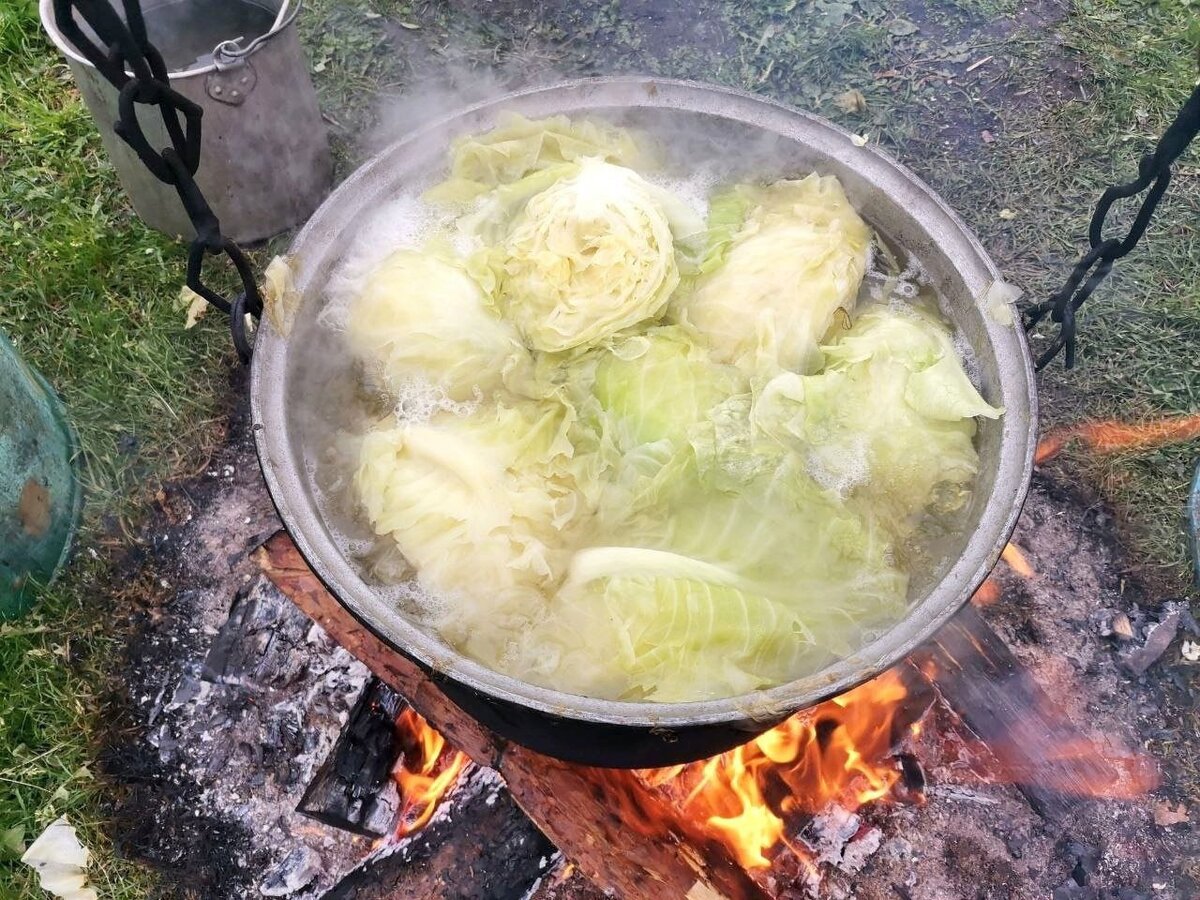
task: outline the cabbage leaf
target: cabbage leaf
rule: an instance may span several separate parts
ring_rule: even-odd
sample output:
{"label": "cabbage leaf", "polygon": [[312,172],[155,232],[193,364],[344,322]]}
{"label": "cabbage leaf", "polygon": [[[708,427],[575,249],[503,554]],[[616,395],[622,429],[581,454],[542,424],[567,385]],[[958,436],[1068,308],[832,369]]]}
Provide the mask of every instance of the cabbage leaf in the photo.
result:
{"label": "cabbage leaf", "polygon": [[487,659],[502,651],[486,642],[494,635],[512,634],[542,605],[545,585],[555,582],[568,560],[566,543],[579,508],[565,469],[573,450],[566,436],[570,416],[562,407],[523,403],[511,406],[486,402],[468,415],[436,414],[429,422],[386,422],[364,435],[354,485],[368,523],[377,535],[390,536],[416,571],[420,587],[430,596],[445,598],[453,604],[437,622],[445,636]]}
{"label": "cabbage leaf", "polygon": [[976,417],[996,419],[1004,412],[985,401],[968,378],[946,327],[933,317],[914,308],[901,311],[879,306],[861,315],[853,327],[822,348],[826,364],[820,373],[804,376],[789,372],[778,376],[765,386],[754,409],[755,422],[764,432],[802,453],[819,480],[843,493],[853,493],[886,519],[896,535],[908,534],[925,511],[945,514],[963,507],[979,466],[975,447]]}

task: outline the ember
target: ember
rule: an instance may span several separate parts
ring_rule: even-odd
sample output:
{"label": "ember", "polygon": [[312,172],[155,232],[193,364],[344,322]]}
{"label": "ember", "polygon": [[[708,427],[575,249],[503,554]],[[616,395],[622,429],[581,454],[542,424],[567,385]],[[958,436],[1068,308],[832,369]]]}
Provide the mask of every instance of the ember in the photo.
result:
{"label": "ember", "polygon": [[405,708],[396,720],[398,739],[403,750],[400,760],[393,773],[402,797],[402,806],[395,837],[404,837],[421,829],[429,821],[443,796],[454,786],[467,763],[467,757],[463,752],[447,747],[444,737],[429,725],[426,720],[410,708]]}

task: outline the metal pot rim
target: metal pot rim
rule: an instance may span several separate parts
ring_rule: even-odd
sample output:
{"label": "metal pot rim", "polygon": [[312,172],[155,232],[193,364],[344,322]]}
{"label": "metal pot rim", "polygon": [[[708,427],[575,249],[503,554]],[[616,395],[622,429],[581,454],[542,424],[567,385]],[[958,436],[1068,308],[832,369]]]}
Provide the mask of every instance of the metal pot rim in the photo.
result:
{"label": "metal pot rim", "polygon": [[[56,23],[53,5],[54,0],[39,0],[39,14],[43,28],[61,53],[72,61],[89,68],[94,68],[93,64],[85,57],[63,36]],[[294,19],[294,13],[289,15],[289,9],[293,4],[293,0],[283,0],[269,32],[254,39],[256,44],[242,57],[247,58],[268,40],[276,36],[288,27]],[[170,82],[218,71],[216,63],[168,73]]]}
{"label": "metal pot rim", "polygon": [[[302,468],[290,441],[286,403],[288,341],[265,321],[256,339],[250,386],[255,439],[266,480],[280,515],[303,557],[341,603],[372,631],[424,667],[488,697],[566,719],[656,729],[754,721],[769,722],[852,688],[892,665],[936,632],[969,598],[995,564],[1017,521],[1032,475],[1036,401],[1031,358],[1021,329],[983,311],[988,340],[1006,363],[1000,367],[1001,398],[1006,406],[995,483],[979,524],[941,581],[896,625],[865,647],[815,674],[766,690],[730,698],[683,703],[664,703],[603,700],[540,687],[494,671],[454,651],[373,594],[333,544],[301,481]],[[875,148],[856,146],[849,134],[818,117],[740,90],[694,82],[633,76],[618,76],[577,80],[519,91],[459,110],[420,127],[361,165],[327,200],[295,239],[289,251],[299,294],[323,277],[318,257],[361,212],[385,196],[386,173],[396,159],[426,141],[445,141],[450,134],[476,130],[496,112],[512,108],[535,116],[636,107],[667,107],[723,117],[793,137],[802,129],[810,145],[854,159],[857,171],[868,173],[873,183],[919,211],[941,249],[954,260],[978,307],[1001,274],[959,217],[913,173]]]}

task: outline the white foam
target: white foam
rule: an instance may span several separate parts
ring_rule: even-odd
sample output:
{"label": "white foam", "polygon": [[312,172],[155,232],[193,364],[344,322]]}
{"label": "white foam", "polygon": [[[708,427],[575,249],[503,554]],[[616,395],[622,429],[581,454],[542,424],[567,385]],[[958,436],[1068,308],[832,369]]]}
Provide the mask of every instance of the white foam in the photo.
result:
{"label": "white foam", "polygon": [[434,624],[446,620],[452,615],[456,605],[453,598],[437,595],[429,591],[413,578],[395,585],[376,587],[377,593],[386,600],[400,607],[407,607],[416,612]]}
{"label": "white foam", "polygon": [[819,452],[809,452],[806,461],[806,468],[810,476],[822,487],[845,499],[856,486],[864,483],[868,480],[870,473],[867,455],[867,445],[865,437],[858,437],[849,447],[839,446],[835,457],[829,459]]}
{"label": "white foam", "polygon": [[448,396],[443,388],[426,379],[411,378],[392,386],[396,399],[394,413],[397,418],[407,423],[419,424],[427,422],[436,414],[443,411],[462,417],[468,416],[477,410],[482,400],[482,393],[476,386],[474,399],[467,401],[455,401]]}
{"label": "white foam", "polygon": [[667,191],[680,200],[697,215],[703,219],[707,219],[710,194],[720,179],[715,171],[707,167],[702,167],[687,177],[659,175],[646,176],[648,182]]}

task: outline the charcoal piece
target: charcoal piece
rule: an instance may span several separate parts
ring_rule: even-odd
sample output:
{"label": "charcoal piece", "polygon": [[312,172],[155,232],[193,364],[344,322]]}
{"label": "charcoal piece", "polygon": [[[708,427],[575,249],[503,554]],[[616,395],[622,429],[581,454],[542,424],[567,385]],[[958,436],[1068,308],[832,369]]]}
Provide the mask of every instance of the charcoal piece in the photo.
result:
{"label": "charcoal piece", "polygon": [[401,749],[396,739],[395,721],[404,704],[403,698],[376,678],[372,678],[365,686],[328,758],[316,772],[297,808],[303,814],[329,825],[364,835],[378,837],[390,832],[399,806],[399,798],[390,775]]}
{"label": "charcoal piece", "polygon": [[241,686],[253,689],[286,687],[302,674],[306,655],[304,642],[312,622],[265,577],[259,577],[247,592],[236,597],[229,616],[214,639],[202,667],[202,677],[207,681]]}
{"label": "charcoal piece", "polygon": [[265,877],[260,887],[260,893],[265,897],[286,897],[295,894],[311,882],[321,870],[323,862],[320,856],[309,847],[301,845],[295,848],[273,869]]}

